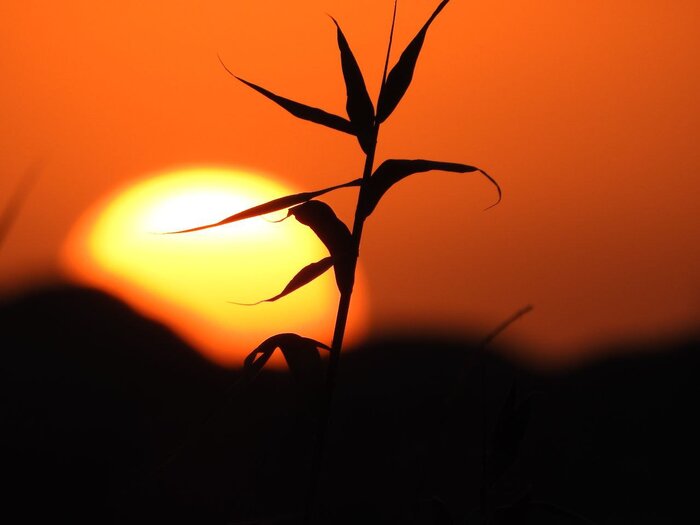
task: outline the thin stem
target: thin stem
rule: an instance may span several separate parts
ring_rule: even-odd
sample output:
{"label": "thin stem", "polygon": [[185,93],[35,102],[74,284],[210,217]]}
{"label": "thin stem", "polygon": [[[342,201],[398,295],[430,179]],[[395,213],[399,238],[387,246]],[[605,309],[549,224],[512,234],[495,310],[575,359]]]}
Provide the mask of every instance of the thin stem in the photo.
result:
{"label": "thin stem", "polygon": [[[312,461],[311,474],[307,496],[305,514],[305,523],[313,522],[316,501],[318,494],[321,473],[334,392],[335,390],[341,352],[349,313],[354,283],[351,283],[349,287],[341,293],[339,301],[327,372],[325,393],[318,423],[316,439],[316,444]],[[365,217],[359,211],[365,185],[363,184],[360,189],[356,207],[352,235],[352,251],[354,255],[351,264],[350,273],[354,280]],[[363,171],[363,181],[367,180],[372,175],[376,146],[376,139],[379,129],[379,124],[375,124],[374,133],[375,139],[371,149],[367,154]]]}

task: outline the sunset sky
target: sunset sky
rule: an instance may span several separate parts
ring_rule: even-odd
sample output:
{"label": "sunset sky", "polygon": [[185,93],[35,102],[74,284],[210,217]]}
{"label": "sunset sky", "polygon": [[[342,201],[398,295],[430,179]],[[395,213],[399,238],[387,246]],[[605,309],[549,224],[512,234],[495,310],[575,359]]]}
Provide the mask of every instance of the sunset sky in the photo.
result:
{"label": "sunset sky", "polygon": [[[412,176],[391,190],[365,225],[361,257],[367,282],[371,332],[379,334],[408,326],[481,336],[527,303],[535,308],[503,336],[540,357],[564,361],[604,342],[668,335],[700,324],[700,140],[700,35],[700,4],[695,0],[538,1],[483,2],[452,0],[430,27],[409,92],[380,132],[376,165],[387,158],[418,158],[474,164],[498,179],[504,193],[501,204],[484,212],[496,197],[492,186],[477,175],[434,172]],[[0,162],[0,205],[3,210],[27,170],[39,164],[39,176],[0,255],[0,292],[13,293],[59,278],[58,254],[73,225],[92,206],[119,187],[153,173],[189,166],[222,166],[262,173],[297,191],[317,189],[360,177],[364,156],[353,137],[296,119],[227,74],[216,55],[236,74],[287,97],[345,116],[345,91],[331,14],[341,25],[360,64],[371,96],[376,100],[384,62],[393,5],[391,0],[222,1],[8,1],[0,6]],[[400,0],[391,64],[438,4],[438,0]],[[356,192],[344,189],[325,199],[350,224]]]}

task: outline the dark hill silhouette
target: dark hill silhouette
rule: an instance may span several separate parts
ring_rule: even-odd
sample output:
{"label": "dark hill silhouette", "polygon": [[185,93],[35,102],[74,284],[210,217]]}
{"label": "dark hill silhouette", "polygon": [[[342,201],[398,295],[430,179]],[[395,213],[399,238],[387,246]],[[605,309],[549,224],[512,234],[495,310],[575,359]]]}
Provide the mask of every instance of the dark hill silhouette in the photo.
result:
{"label": "dark hill silhouette", "polygon": [[[327,523],[477,523],[482,494],[482,449],[491,439],[514,384],[517,400],[529,400],[531,407],[517,455],[488,501],[503,503],[521,500],[513,523],[584,523],[574,513],[599,524],[692,523],[699,517],[694,507],[698,433],[693,427],[698,399],[698,337],[689,335],[564,372],[540,374],[508,360],[496,347],[482,354],[474,342],[432,336],[408,335],[373,341],[342,356],[323,487],[339,487],[338,491],[322,490]],[[294,513],[303,508],[315,421],[303,391],[287,373],[264,371],[247,390],[229,392],[239,372],[211,365],[161,325],[141,317],[119,301],[94,290],[61,286],[4,300],[0,308],[3,355],[2,447],[3,511],[15,523],[158,523],[227,524],[268,517],[264,522],[294,523]]]}

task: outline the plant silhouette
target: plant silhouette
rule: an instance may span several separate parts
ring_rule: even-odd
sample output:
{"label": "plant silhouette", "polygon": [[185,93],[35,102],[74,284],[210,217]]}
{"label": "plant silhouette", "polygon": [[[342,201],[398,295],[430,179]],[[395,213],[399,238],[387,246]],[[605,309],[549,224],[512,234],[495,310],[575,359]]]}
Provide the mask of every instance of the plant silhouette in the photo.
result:
{"label": "plant silhouette", "polygon": [[[395,1],[388,47],[376,109],[368,93],[363,75],[338,21],[330,17],[337,30],[337,41],[347,96],[346,108],[347,118],[288,99],[236,75],[218,58],[229,74],[297,117],[356,137],[365,158],[363,172],[360,178],[323,189],[285,196],[236,213],[217,222],[171,233],[193,232],[287,209],[287,218],[292,217],[312,230],[328,250],[329,256],[302,268],[278,295],[258,302],[278,300],[311,282],[333,267],[339,296],[336,320],[330,345],[294,334],[273,335],[258,346],[244,362],[243,377],[249,381],[262,369],[272,353],[278,348],[282,351],[292,373],[304,383],[318,383],[324,380],[319,349],[328,349],[329,356],[320,406],[315,448],[305,512],[307,521],[312,519],[322,464],[333,394],[352,296],[357,264],[364,225],[388,190],[397,183],[411,175],[437,170],[460,173],[478,173],[495,186],[498,194],[496,204],[501,201],[501,190],[497,182],[479,167],[460,163],[418,159],[389,159],[374,167],[380,125],[391,116],[410,86],[421,49],[430,26],[450,0],[443,0],[404,50],[393,67],[389,68],[397,5]],[[331,207],[317,198],[329,192],[355,186],[359,190],[352,229],[342,222]]]}

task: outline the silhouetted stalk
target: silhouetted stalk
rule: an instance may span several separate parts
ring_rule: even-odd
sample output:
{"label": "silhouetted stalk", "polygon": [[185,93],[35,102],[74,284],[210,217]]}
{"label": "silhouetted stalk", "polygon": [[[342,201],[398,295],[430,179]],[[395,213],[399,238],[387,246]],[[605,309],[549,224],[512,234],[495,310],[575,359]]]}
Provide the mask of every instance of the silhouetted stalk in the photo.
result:
{"label": "silhouetted stalk", "polygon": [[[322,469],[328,430],[341,353],[350,309],[359,252],[365,218],[360,212],[364,191],[365,183],[360,189],[356,206],[352,234],[352,250],[353,255],[349,272],[353,278],[347,289],[341,292],[339,300],[326,378],[326,385],[319,418],[307,497],[305,515],[305,521],[310,524],[313,520]],[[372,174],[379,126],[378,122],[374,128],[374,138],[371,149],[366,156],[362,178],[363,182],[368,180]]]}
{"label": "silhouetted stalk", "polygon": [[25,202],[39,174],[39,167],[36,165],[26,171],[15,191],[13,193],[6,207],[0,215],[0,249],[2,248],[8,236],[10,231],[14,225],[21,209]]}

